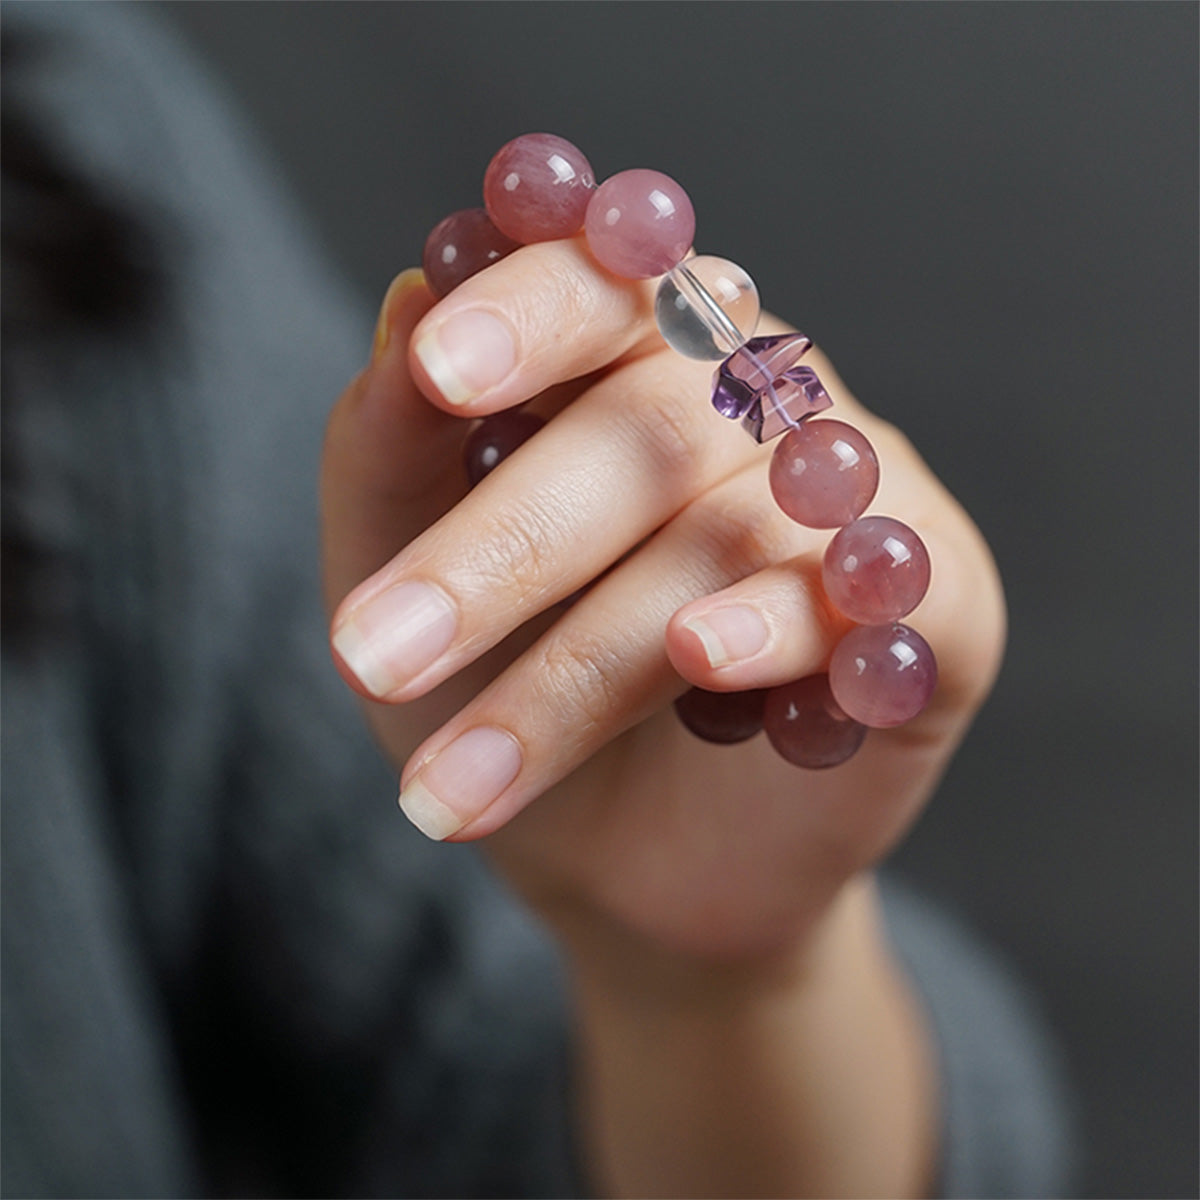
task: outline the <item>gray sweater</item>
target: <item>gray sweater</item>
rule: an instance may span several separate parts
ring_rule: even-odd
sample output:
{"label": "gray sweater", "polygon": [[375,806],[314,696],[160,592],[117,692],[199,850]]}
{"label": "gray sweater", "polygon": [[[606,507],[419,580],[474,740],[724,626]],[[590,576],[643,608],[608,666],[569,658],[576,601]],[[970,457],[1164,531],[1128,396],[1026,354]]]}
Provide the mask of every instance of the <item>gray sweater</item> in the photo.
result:
{"label": "gray sweater", "polygon": [[[58,154],[150,231],[164,275],[154,318],[115,334],[43,329],[4,347],[6,386],[21,398],[10,420],[22,464],[18,521],[57,566],[37,601],[62,614],[49,637],[5,639],[3,667],[3,1195],[10,1196],[358,1195],[563,1197],[587,1191],[571,1156],[566,1001],[554,948],[468,848],[430,845],[394,809],[395,781],[367,739],[352,700],[331,669],[316,584],[314,479],[325,410],[368,350],[372,315],[331,274],[248,138],[191,60],[144,16],[110,5],[7,4],[5,29],[44,44],[10,81],[12,94]],[[1067,1142],[1052,1053],[1018,985],[955,923],[891,884],[885,893],[892,935],[925,1000],[940,1043],[944,1106],[941,1188],[948,1195],[1060,1195]]]}

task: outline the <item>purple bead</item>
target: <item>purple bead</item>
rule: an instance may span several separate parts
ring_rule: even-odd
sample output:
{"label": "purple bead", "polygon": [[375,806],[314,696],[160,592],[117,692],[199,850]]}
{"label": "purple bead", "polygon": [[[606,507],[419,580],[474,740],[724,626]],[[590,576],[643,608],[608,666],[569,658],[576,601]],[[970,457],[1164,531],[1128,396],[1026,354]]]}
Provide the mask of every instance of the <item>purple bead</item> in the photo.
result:
{"label": "purple bead", "polygon": [[426,239],[423,256],[423,269],[427,285],[436,298],[443,298],[460,283],[518,248],[520,244],[498,231],[482,207],[455,212],[437,224]]}
{"label": "purple bead", "polygon": [[766,692],[762,690],[739,692],[719,693],[693,688],[686,692],[675,701],[675,710],[680,720],[689,731],[704,740],[719,744],[733,744],[747,740],[760,732],[763,726],[763,708]]}
{"label": "purple bead", "polygon": [[565,139],[546,133],[534,133],[521,136],[509,142],[494,155],[485,173],[483,188],[486,210],[498,229],[520,243],[525,244],[570,237],[578,232],[583,224],[589,200],[595,189],[595,176],[590,164],[581,151]]}
{"label": "purple bead", "polygon": [[809,417],[833,405],[813,369],[796,364],[813,343],[804,334],[794,333],[753,338],[733,352],[719,367],[714,377],[713,406],[726,418],[739,420],[756,441],[765,442],[799,425]]}
{"label": "purple bead", "polygon": [[919,536],[904,523],[886,516],[869,516],[853,521],[838,532],[827,547],[823,562],[823,581],[827,596],[837,610],[854,622],[865,625],[878,625],[897,620],[916,609],[927,591],[931,573],[929,554]]}
{"label": "purple bead", "polygon": [[585,231],[589,249],[598,262],[616,275],[631,279],[649,278],[665,274],[682,261],[692,244],[695,231],[694,209],[686,193],[678,183],[662,173],[645,169],[634,169],[618,173],[602,183],[589,200],[585,221]]}
{"label": "purple bead", "polygon": [[463,448],[464,467],[471,488],[478,483],[516,449],[547,424],[541,416],[522,410],[506,410],[487,417],[468,435]]}
{"label": "purple bead", "polygon": [[935,656],[928,644],[917,632],[899,622],[885,625],[857,627],[845,636],[834,650],[829,667],[829,682],[836,701],[851,718],[871,728],[888,728],[902,724],[923,711],[934,691],[938,674]]}
{"label": "purple bead", "polygon": [[808,422],[789,432],[776,448],[769,468],[769,480],[772,493],[780,509],[797,523],[817,529],[838,528],[860,516],[875,495],[879,479],[878,461],[870,442],[858,430],[842,422],[828,419]]}
{"label": "purple bead", "polygon": [[866,727],[850,718],[834,700],[826,674],[818,674],[768,690],[763,717],[764,729],[773,747],[781,756],[794,765],[810,769],[821,769],[836,766],[846,761],[856,753],[866,736]]}

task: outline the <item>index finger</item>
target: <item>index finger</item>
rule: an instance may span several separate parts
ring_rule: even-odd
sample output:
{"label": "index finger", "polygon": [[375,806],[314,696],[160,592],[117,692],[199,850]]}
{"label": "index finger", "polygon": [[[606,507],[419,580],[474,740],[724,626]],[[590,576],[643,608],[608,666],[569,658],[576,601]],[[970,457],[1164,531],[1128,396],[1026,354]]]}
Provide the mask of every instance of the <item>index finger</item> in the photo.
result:
{"label": "index finger", "polygon": [[579,237],[526,246],[460,284],[426,314],[413,333],[409,361],[414,381],[433,403],[458,415],[480,416],[520,404],[551,386],[597,370],[629,351],[654,330],[653,311],[654,281],[622,280],[597,266]]}

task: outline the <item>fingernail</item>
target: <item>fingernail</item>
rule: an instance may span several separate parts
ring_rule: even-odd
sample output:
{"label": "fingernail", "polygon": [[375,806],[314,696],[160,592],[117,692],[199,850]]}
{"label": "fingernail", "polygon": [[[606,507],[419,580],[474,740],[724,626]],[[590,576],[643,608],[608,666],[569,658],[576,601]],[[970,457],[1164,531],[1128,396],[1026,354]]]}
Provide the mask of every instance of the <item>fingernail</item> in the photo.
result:
{"label": "fingernail", "polygon": [[468,310],[454,315],[421,338],[413,352],[449,404],[463,405],[501,382],[514,370],[516,362],[515,340],[507,325],[497,316],[481,310]]}
{"label": "fingernail", "polygon": [[496,727],[482,726],[464,733],[422,766],[420,772],[401,792],[398,803],[405,814],[420,831],[433,840],[443,840],[485,811],[514,780],[522,767],[522,750],[513,735]]}
{"label": "fingernail", "polygon": [[391,314],[400,297],[425,284],[424,272],[419,268],[410,268],[397,275],[388,288],[381,305],[373,342],[372,361],[377,360],[388,346],[391,334]]}
{"label": "fingernail", "polygon": [[768,628],[757,609],[742,605],[737,605],[718,609],[684,621],[683,625],[699,639],[711,667],[716,668],[750,658],[763,649],[768,637]]}
{"label": "fingernail", "polygon": [[378,594],[352,612],[333,634],[332,642],[338,653],[369,692],[376,697],[384,697],[409,681],[443,654],[453,639],[457,623],[454,609],[441,591],[425,583],[412,581],[400,584]]}

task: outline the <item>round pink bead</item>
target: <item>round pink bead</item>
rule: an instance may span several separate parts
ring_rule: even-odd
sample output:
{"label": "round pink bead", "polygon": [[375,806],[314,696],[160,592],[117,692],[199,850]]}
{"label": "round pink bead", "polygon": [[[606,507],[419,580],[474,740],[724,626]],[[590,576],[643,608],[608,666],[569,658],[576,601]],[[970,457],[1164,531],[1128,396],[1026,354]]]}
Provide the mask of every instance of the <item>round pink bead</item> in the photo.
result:
{"label": "round pink bead", "polygon": [[763,723],[763,706],[766,693],[762,690],[726,693],[716,693],[693,687],[675,700],[675,710],[680,720],[689,731],[703,740],[718,744],[734,744],[747,740],[762,731]]}
{"label": "round pink bead", "polygon": [[544,132],[523,135],[507,143],[493,157],[486,171],[483,186],[484,200],[489,217],[501,231],[522,244],[565,238],[576,234],[583,224],[588,202],[595,189],[595,174],[582,151],[564,139]]}
{"label": "round pink bead", "polygon": [[826,594],[835,607],[849,619],[863,625],[877,625],[896,620],[915,610],[927,591],[931,572],[929,555],[920,537],[907,525],[890,517],[873,515],[861,518],[847,525],[834,536],[825,553],[822,573]]}
{"label": "round pink bead", "polygon": [[857,752],[867,734],[865,726],[851,719],[834,700],[826,675],[820,673],[768,691],[763,716],[763,726],[772,746],[783,758],[797,766],[810,769],[821,769],[836,766],[846,761]]}
{"label": "round pink bead", "polygon": [[501,411],[484,418],[465,440],[463,451],[464,466],[470,486],[474,487],[507,457],[544,427],[546,421],[536,414],[519,409]]}
{"label": "round pink bead", "polygon": [[853,719],[869,727],[887,728],[899,725],[914,717],[924,709],[933,693],[937,680],[937,661],[927,642],[915,631],[899,622],[885,625],[861,626],[848,633],[835,648],[829,667],[830,688],[839,706]]}
{"label": "round pink bead", "polygon": [[678,183],[662,173],[645,169],[634,169],[618,173],[604,182],[593,194],[587,207],[585,233],[592,255],[607,269],[623,278],[638,279],[655,277],[666,273],[683,260],[692,244],[695,231],[694,209],[686,193]]}
{"label": "round pink bead", "polygon": [[808,420],[782,437],[773,455],[769,473],[770,487],[777,504],[793,521],[811,528],[839,528],[860,516],[872,500],[878,487],[879,467],[874,449],[864,435],[851,426],[837,420]]}
{"label": "round pink bead", "polygon": [[520,244],[498,231],[482,207],[455,212],[437,224],[426,239],[423,256],[423,269],[427,284],[434,296],[440,299],[448,294],[460,283],[518,248]]}

